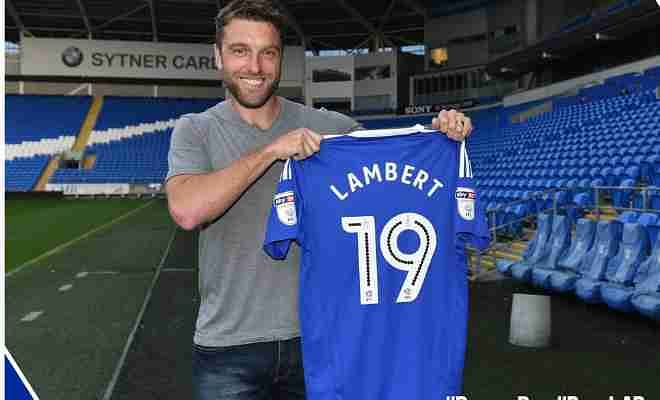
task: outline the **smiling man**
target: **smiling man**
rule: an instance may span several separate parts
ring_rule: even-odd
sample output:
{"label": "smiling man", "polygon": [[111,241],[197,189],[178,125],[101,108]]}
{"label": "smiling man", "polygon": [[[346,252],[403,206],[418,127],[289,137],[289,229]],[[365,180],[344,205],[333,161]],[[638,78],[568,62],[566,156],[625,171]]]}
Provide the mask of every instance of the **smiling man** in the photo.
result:
{"label": "smiling man", "polygon": [[[166,187],[170,214],[178,225],[188,230],[200,228],[199,249],[199,280],[200,306],[195,329],[193,348],[193,399],[302,399],[305,395],[300,349],[298,310],[298,274],[299,256],[296,248],[286,261],[274,261],[261,250],[267,218],[284,159],[305,159],[319,150],[322,132],[346,131],[360,127],[356,121],[338,113],[313,109],[275,95],[281,75],[285,19],[280,11],[268,0],[237,0],[228,4],[216,17],[216,61],[229,95],[226,100],[201,113],[184,115],[178,121],[172,136]],[[454,139],[461,140],[472,130],[470,120],[461,113],[444,111],[433,119],[433,125]]]}

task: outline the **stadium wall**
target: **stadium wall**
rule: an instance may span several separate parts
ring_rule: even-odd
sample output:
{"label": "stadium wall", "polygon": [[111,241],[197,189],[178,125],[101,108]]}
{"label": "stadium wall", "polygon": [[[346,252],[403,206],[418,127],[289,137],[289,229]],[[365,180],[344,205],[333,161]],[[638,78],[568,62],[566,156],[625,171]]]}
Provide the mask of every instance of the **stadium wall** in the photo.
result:
{"label": "stadium wall", "polygon": [[[463,44],[452,44],[452,40],[488,33],[487,13],[485,7],[464,13],[431,19],[425,24],[424,33],[424,40],[428,50],[439,47],[447,47],[448,59],[443,68],[454,68],[478,64],[485,64],[488,60],[488,43],[486,39]],[[425,57],[425,66],[429,67],[431,59],[427,50]]]}
{"label": "stadium wall", "polygon": [[321,98],[350,98],[352,110],[354,93],[353,88],[354,56],[320,56],[307,58],[305,77],[305,100],[306,104],[312,106],[315,100]]}
{"label": "stadium wall", "polygon": [[628,73],[639,73],[651,67],[660,65],[660,56],[656,56],[632,63],[572,79],[508,96],[503,99],[503,105],[507,107],[546,98],[560,95],[573,89],[597,82],[601,82],[608,77]]}
{"label": "stadium wall", "polygon": [[556,32],[560,29],[564,21],[564,0],[539,0],[538,9],[539,16],[543,16],[539,20],[539,25],[538,30],[540,37],[544,37]]}
{"label": "stadium wall", "polygon": [[[506,0],[492,3],[487,9],[487,32],[492,33],[510,27],[517,27],[517,33],[509,35],[515,39],[510,46],[505,47],[502,52],[507,52],[519,49],[523,47],[524,43],[522,39],[522,32],[524,31],[525,11],[529,1],[521,0]],[[500,52],[496,52],[492,45],[494,41],[489,34],[489,53],[494,56],[499,56]]]}

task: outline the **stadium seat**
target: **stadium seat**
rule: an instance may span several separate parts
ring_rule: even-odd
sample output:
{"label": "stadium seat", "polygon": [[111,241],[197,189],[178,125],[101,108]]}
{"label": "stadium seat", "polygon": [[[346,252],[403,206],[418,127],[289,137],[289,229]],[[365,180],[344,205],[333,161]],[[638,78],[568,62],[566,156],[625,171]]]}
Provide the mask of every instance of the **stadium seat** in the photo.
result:
{"label": "stadium seat", "polygon": [[633,310],[632,298],[635,294],[636,290],[641,290],[636,294],[643,295],[643,283],[648,277],[656,274],[660,274],[660,240],[653,245],[653,249],[651,255],[641,262],[633,278],[633,285],[625,285],[618,283],[609,282],[604,284],[601,288],[602,297],[605,303],[612,308],[622,311],[628,312]]}
{"label": "stadium seat", "polygon": [[641,282],[636,288],[631,300],[633,307],[639,312],[644,315],[654,319],[660,321],[660,272],[656,272],[648,275],[645,280]]}
{"label": "stadium seat", "polygon": [[557,270],[558,262],[569,250],[571,238],[571,225],[568,217],[560,215],[554,215],[553,229],[549,244],[550,248],[550,252],[546,256],[533,266],[532,271],[532,282],[537,286],[545,288],[550,288],[550,276]]}
{"label": "stadium seat", "polygon": [[630,223],[637,222],[639,215],[637,212],[633,211],[625,211],[617,217],[617,220],[622,223]]}
{"label": "stadium seat", "polygon": [[602,301],[600,289],[604,282],[608,281],[625,285],[630,285],[637,268],[643,259],[648,253],[648,240],[644,228],[640,225],[636,223],[628,223],[623,225],[623,233],[622,238],[615,255],[604,263],[596,263],[591,265],[589,269],[585,270],[585,275],[576,282],[575,291],[576,295],[586,302],[591,303],[597,303]]}
{"label": "stadium seat", "polygon": [[[537,230],[540,232],[533,252],[530,257],[514,264],[510,267],[511,275],[518,280],[529,281],[531,276],[532,267],[546,257],[551,249],[550,237],[552,233],[552,221],[554,217],[548,214],[539,214],[539,226]],[[541,217],[547,215],[547,226],[541,227]]]}
{"label": "stadium seat", "polygon": [[547,243],[552,224],[552,216],[548,214],[539,214],[537,218],[537,229],[533,238],[528,245],[526,252],[523,257],[519,262],[508,260],[497,260],[496,267],[499,272],[506,275],[511,275],[512,269],[515,266],[521,264],[526,265],[530,265],[538,261],[539,258],[544,254],[543,249]]}
{"label": "stadium seat", "polygon": [[[595,236],[596,227],[596,223],[591,220],[582,218],[576,221],[576,231],[575,236],[571,243],[570,247],[562,257],[558,259],[556,267],[549,276],[547,283],[547,287],[557,290],[563,289],[566,282],[570,281],[574,282],[580,274],[580,267],[593,244]],[[572,288],[566,290],[572,290]]]}
{"label": "stadium seat", "polygon": [[627,179],[622,181],[619,185],[620,189],[612,190],[612,199],[614,207],[628,207],[632,199],[633,194],[633,190],[628,188],[632,188],[636,185],[633,179]]}
{"label": "stadium seat", "polygon": [[611,256],[615,254],[618,249],[618,242],[620,238],[620,222],[601,221],[597,223],[584,219],[579,219],[577,226],[576,243],[571,248],[565,258],[559,261],[558,270],[551,275],[550,284],[553,289],[560,292],[574,291],[576,281],[593,267],[604,267]]}
{"label": "stadium seat", "polygon": [[653,245],[657,241],[658,235],[660,231],[660,218],[657,214],[649,213],[642,213],[637,221],[640,225],[644,226],[647,231],[651,245]]}

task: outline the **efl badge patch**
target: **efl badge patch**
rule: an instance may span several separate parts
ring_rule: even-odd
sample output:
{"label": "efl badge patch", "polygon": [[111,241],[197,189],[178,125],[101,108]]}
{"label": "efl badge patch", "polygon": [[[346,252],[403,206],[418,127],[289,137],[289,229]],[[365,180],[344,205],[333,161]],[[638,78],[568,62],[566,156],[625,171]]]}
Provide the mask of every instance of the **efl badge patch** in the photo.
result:
{"label": "efl badge patch", "polygon": [[464,219],[469,221],[474,219],[475,211],[475,203],[476,195],[475,191],[469,188],[458,187],[456,191],[455,195],[457,202],[457,208],[460,215]]}
{"label": "efl badge patch", "polygon": [[278,219],[284,224],[290,226],[297,224],[297,219],[295,207],[295,199],[293,191],[286,191],[288,192],[279,193],[275,195],[273,200],[275,208],[277,212]]}

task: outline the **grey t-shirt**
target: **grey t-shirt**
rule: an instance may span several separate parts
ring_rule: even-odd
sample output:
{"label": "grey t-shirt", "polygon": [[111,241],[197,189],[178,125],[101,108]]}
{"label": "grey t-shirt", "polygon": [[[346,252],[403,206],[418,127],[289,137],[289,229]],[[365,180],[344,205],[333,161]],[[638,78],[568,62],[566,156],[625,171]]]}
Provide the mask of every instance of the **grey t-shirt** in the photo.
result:
{"label": "grey t-shirt", "polygon": [[[261,250],[273,195],[283,166],[283,162],[276,162],[218,219],[201,230],[199,242],[199,291],[201,300],[194,339],[195,344],[206,346],[228,346],[259,342],[288,339],[299,335],[298,308],[298,280],[299,254],[296,246],[285,261],[274,261]],[[280,98],[282,110],[270,130],[262,130],[245,123],[226,100],[201,113],[184,115],[178,120],[173,133],[168,157],[169,167],[167,179],[177,175],[206,173],[224,168],[246,153],[270,143],[275,138],[297,128],[306,127],[320,133],[333,133],[354,128],[358,125],[353,119],[338,113],[314,109]]]}

